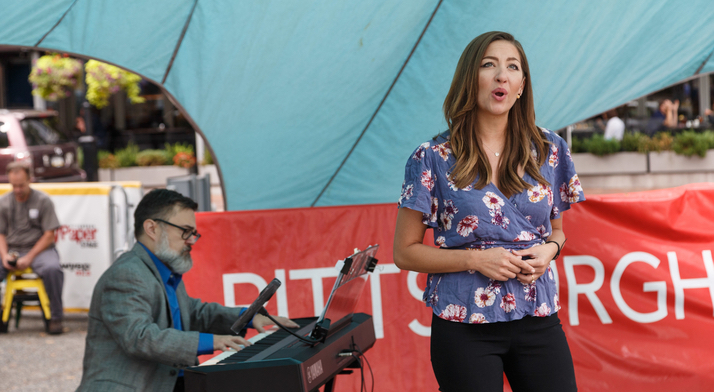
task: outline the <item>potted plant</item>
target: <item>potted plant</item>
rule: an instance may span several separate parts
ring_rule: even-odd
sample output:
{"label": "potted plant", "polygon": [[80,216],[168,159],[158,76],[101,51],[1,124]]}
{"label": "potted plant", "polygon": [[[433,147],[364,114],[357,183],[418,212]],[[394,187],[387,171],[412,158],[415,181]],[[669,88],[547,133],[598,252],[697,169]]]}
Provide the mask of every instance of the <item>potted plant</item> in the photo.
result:
{"label": "potted plant", "polygon": [[[578,175],[619,174],[641,174],[647,172],[647,155],[640,152],[638,148],[633,149],[633,145],[638,147],[642,134],[626,134],[622,142],[615,140],[606,140],[602,134],[595,134],[591,138],[582,140],[573,138],[572,156]],[[623,146],[628,149],[623,151]]]}
{"label": "potted plant", "polygon": [[139,96],[140,90],[138,83],[142,80],[140,76],[112,65],[93,60],[88,60],[85,66],[87,89],[86,97],[90,104],[100,109],[108,105],[110,96],[122,90],[126,92],[128,99],[133,103],[140,103],[146,101]]}
{"label": "potted plant", "polygon": [[714,170],[714,132],[710,130],[702,132],[697,132],[693,130],[684,131],[672,138],[669,148],[663,148],[659,150],[649,151],[650,172],[657,173],[709,172]]}
{"label": "potted plant", "polygon": [[169,177],[188,175],[188,166],[172,165],[179,155],[182,154],[178,160],[180,164],[186,160],[190,160],[193,155],[191,146],[178,143],[172,145],[167,143],[165,150],[140,150],[136,144],[130,142],[125,148],[117,150],[114,154],[106,151],[99,151],[98,160],[100,168],[99,176],[101,181],[139,181],[146,187],[151,188],[161,186],[165,186]]}
{"label": "potted plant", "polygon": [[62,98],[71,97],[72,91],[79,87],[81,75],[81,62],[77,60],[70,58],[66,55],[55,54],[41,56],[34,64],[28,79],[33,87],[32,94],[49,101],[56,101]]}

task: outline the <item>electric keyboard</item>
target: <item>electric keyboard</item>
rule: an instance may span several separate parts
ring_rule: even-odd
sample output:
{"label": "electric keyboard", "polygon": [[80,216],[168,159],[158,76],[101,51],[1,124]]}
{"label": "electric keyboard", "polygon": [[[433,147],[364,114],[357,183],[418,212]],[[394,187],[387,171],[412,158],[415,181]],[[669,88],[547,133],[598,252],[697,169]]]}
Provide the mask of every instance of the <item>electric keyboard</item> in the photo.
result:
{"label": "electric keyboard", "polygon": [[[203,366],[214,365],[222,361],[238,352],[230,347],[229,349],[207,360],[198,366]],[[262,333],[259,333],[246,340],[253,344],[278,331],[282,331],[279,327],[275,326],[269,329]],[[297,330],[293,331],[297,333]],[[287,335],[289,334],[283,331]],[[242,345],[239,346],[243,347]]]}
{"label": "electric keyboard", "polygon": [[[237,352],[226,352],[201,365],[187,368],[184,373],[186,392],[259,391],[315,391],[356,360],[351,356],[344,357],[337,355],[342,352],[351,352],[357,349],[363,352],[372,347],[376,339],[371,316],[363,313],[355,313],[351,322],[335,332],[330,331],[325,342],[311,346],[282,330],[267,334],[261,338],[255,337],[248,340],[254,344]],[[312,331],[317,318],[294,319],[301,327],[292,330],[299,335],[306,336]]]}

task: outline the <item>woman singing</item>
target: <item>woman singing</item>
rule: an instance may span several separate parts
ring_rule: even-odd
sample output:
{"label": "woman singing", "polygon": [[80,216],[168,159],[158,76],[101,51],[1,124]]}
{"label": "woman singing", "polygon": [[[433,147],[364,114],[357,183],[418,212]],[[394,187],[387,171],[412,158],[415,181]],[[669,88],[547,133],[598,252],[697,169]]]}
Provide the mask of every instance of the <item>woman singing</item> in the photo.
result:
{"label": "woman singing", "polygon": [[[585,200],[566,142],[557,135],[536,125],[528,63],[521,45],[509,33],[489,32],[474,39],[463,51],[443,107],[449,130],[420,146],[407,161],[395,234],[394,261],[400,268],[429,274],[423,300],[432,308],[431,361],[441,391],[502,391],[504,371],[513,391],[577,391],[571,355],[557,312],[560,308],[555,278],[549,263],[558,257],[566,239],[563,231],[562,214],[570,205]],[[422,244],[426,228],[432,228],[438,249]]]}

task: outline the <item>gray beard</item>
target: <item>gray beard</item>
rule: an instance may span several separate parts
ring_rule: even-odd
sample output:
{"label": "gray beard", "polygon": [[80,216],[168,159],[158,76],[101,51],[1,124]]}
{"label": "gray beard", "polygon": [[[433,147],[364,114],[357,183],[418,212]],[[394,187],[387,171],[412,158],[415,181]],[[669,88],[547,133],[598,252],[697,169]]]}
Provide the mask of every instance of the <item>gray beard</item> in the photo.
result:
{"label": "gray beard", "polygon": [[190,253],[190,247],[184,247],[181,253],[178,253],[172,250],[169,246],[167,235],[164,231],[160,237],[155,254],[159,260],[161,260],[174,273],[183,275],[191,269],[193,262]]}

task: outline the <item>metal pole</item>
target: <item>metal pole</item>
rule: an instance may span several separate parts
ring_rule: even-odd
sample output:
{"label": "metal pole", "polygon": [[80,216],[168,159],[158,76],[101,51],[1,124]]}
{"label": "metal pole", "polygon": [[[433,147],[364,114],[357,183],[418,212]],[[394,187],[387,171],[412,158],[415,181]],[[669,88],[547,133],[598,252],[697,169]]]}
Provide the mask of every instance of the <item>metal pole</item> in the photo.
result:
{"label": "metal pole", "polygon": [[96,141],[93,135],[93,129],[91,111],[91,104],[86,100],[82,105],[84,110],[84,114],[86,133],[78,139],[83,151],[84,157],[84,169],[87,175],[87,181],[98,181],[98,171],[97,150]]}
{"label": "metal pole", "polygon": [[570,125],[566,127],[566,142],[570,150],[571,148],[572,150],[572,131],[574,127],[573,125]]}
{"label": "metal pole", "polygon": [[197,164],[202,164],[205,158],[205,143],[202,137],[199,133],[195,132],[196,148],[196,154]]}
{"label": "metal pole", "polygon": [[705,111],[711,107],[710,85],[709,74],[700,75],[699,80],[699,114],[702,118],[702,119],[706,120]]}
{"label": "metal pole", "polygon": [[121,187],[120,186],[112,186],[108,195],[109,209],[109,225],[110,251],[110,263],[112,263],[116,260],[117,256],[116,251],[116,240],[115,236],[117,228],[114,219],[116,218],[114,210],[115,206],[118,208],[114,202],[113,192],[117,187]]}

